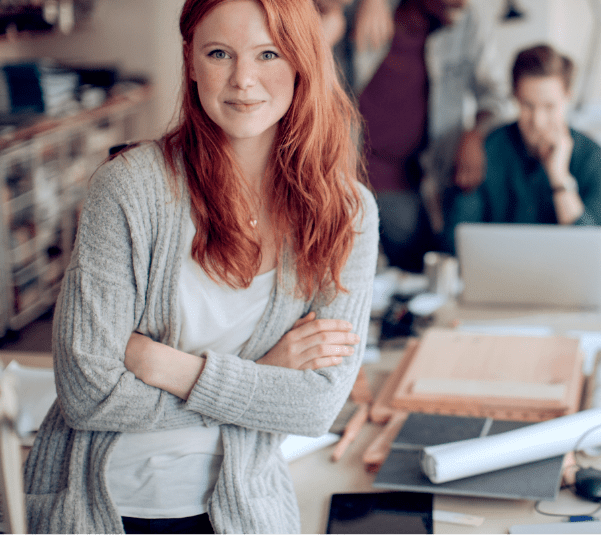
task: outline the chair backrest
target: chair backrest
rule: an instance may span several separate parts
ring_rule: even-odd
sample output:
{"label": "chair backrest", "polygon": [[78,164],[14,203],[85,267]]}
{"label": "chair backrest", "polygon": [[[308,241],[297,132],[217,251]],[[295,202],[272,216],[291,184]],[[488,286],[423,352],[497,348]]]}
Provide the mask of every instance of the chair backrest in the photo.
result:
{"label": "chair backrest", "polygon": [[15,430],[15,423],[18,409],[14,383],[14,379],[9,372],[4,372],[0,377],[0,511],[2,515],[0,522],[0,531],[6,533],[26,533],[21,446],[21,442]]}

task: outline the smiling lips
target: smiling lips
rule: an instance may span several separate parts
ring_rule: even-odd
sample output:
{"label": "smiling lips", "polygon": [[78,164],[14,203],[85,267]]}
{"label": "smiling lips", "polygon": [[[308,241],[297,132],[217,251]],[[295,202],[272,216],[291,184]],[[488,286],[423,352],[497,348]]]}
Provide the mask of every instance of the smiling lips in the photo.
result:
{"label": "smiling lips", "polygon": [[246,112],[246,113],[254,111],[262,105],[264,101],[258,100],[229,100],[224,103],[236,111],[241,112]]}

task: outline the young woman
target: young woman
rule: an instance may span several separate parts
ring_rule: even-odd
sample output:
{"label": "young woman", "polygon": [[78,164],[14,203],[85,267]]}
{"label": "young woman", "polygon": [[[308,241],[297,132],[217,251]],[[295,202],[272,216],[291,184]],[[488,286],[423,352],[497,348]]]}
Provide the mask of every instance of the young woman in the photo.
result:
{"label": "young woman", "polygon": [[377,210],[373,197],[359,181],[361,165],[352,139],[360,127],[356,112],[338,83],[331,56],[312,0],[186,0],[180,20],[184,57],[184,83],[180,125],[158,142],[140,144],[104,164],[95,174],[81,218],[76,244],[55,310],[53,349],[58,400],[47,414],[28,459],[25,471],[29,529],[33,532],[110,533],[127,532],[300,532],[300,523],[293,485],[279,446],[287,433],[319,436],[328,430],[347,397],[358,371],[365,345],[378,240]]}

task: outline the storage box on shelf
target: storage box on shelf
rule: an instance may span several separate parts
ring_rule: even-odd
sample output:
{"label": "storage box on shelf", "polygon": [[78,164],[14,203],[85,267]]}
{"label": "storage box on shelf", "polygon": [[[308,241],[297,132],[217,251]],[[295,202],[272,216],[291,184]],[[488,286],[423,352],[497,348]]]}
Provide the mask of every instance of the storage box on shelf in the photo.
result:
{"label": "storage box on shelf", "polygon": [[54,303],[73,246],[79,214],[91,174],[106,157],[111,146],[144,137],[142,130],[151,89],[145,85],[107,100],[102,106],[60,119],[45,119],[0,138],[0,223],[0,337],[10,330],[18,330],[36,318]]}

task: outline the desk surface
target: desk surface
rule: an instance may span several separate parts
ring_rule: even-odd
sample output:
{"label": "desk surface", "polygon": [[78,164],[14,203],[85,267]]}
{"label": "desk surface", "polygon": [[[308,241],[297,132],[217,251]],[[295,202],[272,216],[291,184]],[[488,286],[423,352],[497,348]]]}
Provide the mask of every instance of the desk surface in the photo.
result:
{"label": "desk surface", "polygon": [[[380,431],[381,426],[368,422],[362,429],[358,437],[350,446],[341,460],[333,464],[330,459],[334,446],[327,447],[291,462],[290,466],[301,513],[301,527],[303,533],[324,533],[326,526],[330,496],[335,493],[364,492],[381,492],[371,487],[376,476],[365,471],[362,460],[363,452]],[[439,326],[451,326],[458,321],[503,325],[516,325],[549,326],[560,334],[568,330],[601,331],[601,313],[531,309],[488,308],[484,309],[459,307],[453,303],[448,303],[436,313],[435,324]],[[534,501],[501,500],[454,496],[435,495],[434,510],[450,511],[483,517],[485,521],[481,526],[475,527],[439,522],[434,523],[434,533],[508,533],[509,527],[515,524],[551,523],[561,519],[541,515],[534,510]],[[596,504],[579,499],[569,491],[562,490],[557,501],[540,504],[542,509],[553,513],[586,514],[595,509]],[[390,348],[383,351],[379,362],[365,365],[373,390],[383,383],[387,374],[395,367],[402,348]],[[8,352],[2,352],[1,356],[5,365],[14,358],[24,365],[52,366],[52,357]],[[594,463],[601,469],[601,459],[597,458]]]}
{"label": "desk surface", "polygon": [[[378,425],[368,422],[362,429],[358,437],[350,446],[341,460],[334,464],[329,460],[334,446],[324,448],[290,463],[290,467],[298,498],[303,533],[323,533],[326,527],[330,496],[335,493],[364,492],[378,492],[371,487],[376,475],[365,471],[362,460],[362,454],[381,429]],[[467,497],[435,495],[433,509],[456,512],[484,517],[484,523],[477,527],[439,522],[434,523],[434,533],[507,533],[510,526],[517,524],[550,523],[561,519],[536,513],[533,501],[501,500]],[[601,331],[601,313],[571,311],[516,309],[499,308],[493,309],[462,308],[451,302],[441,308],[436,315],[435,324],[441,326],[451,326],[457,321],[494,323],[500,325],[543,325],[551,327],[559,333],[571,330]],[[567,490],[562,490],[556,502],[545,502],[539,507],[543,510],[559,514],[588,514],[596,508],[597,504],[580,499]],[[401,350],[392,348],[383,351],[379,362],[366,364],[366,370],[373,385],[380,383],[385,375],[394,368]],[[601,459],[596,459],[595,464],[601,468]]]}

